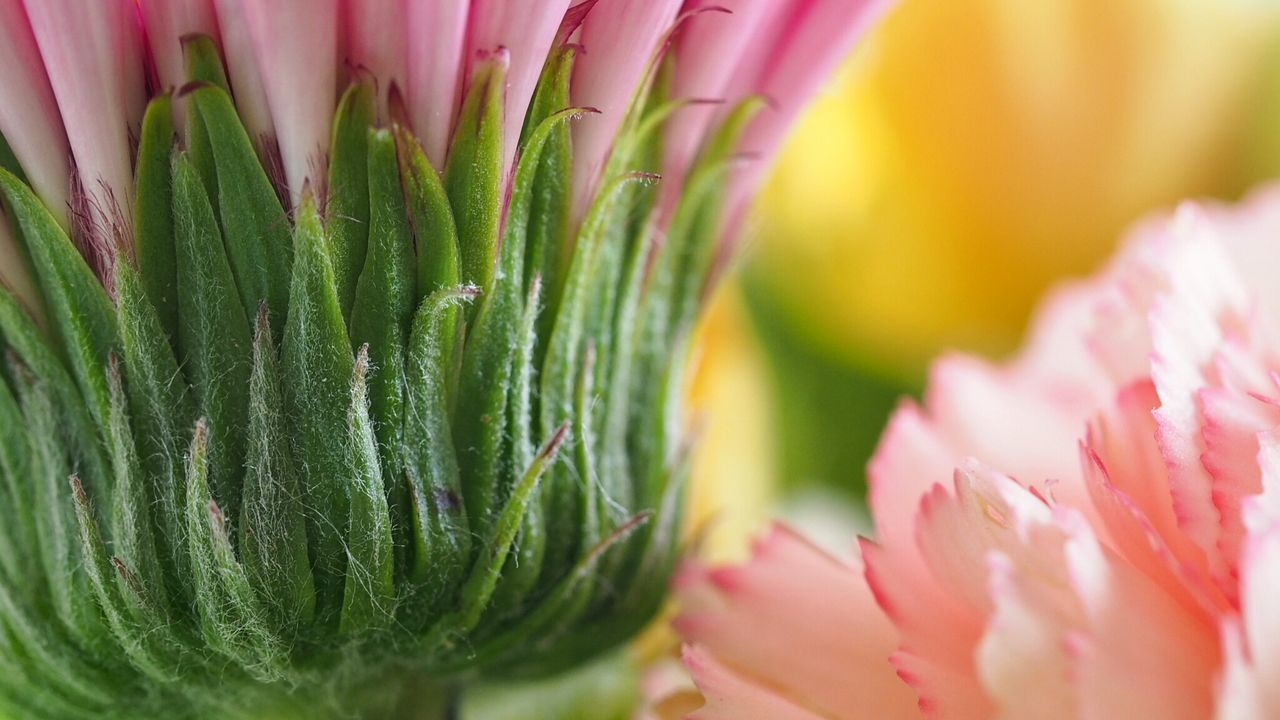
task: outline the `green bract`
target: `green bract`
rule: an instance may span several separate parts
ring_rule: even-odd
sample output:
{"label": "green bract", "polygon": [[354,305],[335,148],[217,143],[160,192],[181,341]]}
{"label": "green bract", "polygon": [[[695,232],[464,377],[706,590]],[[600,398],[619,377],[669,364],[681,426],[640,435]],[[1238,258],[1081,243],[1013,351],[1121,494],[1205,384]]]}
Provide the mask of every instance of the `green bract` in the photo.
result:
{"label": "green bract", "polygon": [[238,117],[210,43],[190,42],[192,81],[181,93],[187,120],[179,141],[167,96],[151,102],[136,160],[135,241],[105,288],[25,182],[0,170],[0,195],[26,250],[43,304],[39,326],[11,295],[0,292],[4,360],[0,401],[0,700],[21,718],[209,717],[298,703],[310,718],[328,713],[378,717],[429,707],[472,678],[550,674],[615,646],[645,624],[659,607],[674,562],[686,459],[680,432],[681,370],[719,232],[720,183],[746,106],[706,148],[661,244],[648,224],[661,128],[674,108],[658,83],[634,108],[586,218],[571,232],[568,122],[587,110],[565,109],[574,48],[554,52],[530,110],[509,194],[501,178],[502,65],[485,64],[473,79],[446,168],[433,168],[407,130],[375,124],[372,88],[357,83],[343,97],[334,126],[326,191],[308,190],[290,217]]}

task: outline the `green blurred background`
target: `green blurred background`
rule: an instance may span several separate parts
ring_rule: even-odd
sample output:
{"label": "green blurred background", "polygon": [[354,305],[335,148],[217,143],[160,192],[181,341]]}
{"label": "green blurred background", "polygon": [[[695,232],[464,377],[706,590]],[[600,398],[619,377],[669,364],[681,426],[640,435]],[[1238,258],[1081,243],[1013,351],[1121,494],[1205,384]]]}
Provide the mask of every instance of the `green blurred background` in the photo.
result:
{"label": "green blurred background", "polygon": [[1090,272],[1112,249],[1125,228],[1144,214],[1189,197],[1235,198],[1280,168],[1280,4],[1252,0],[904,0],[862,48],[797,129],[760,204],[747,258],[710,317],[695,397],[708,423],[696,490],[703,519],[711,517],[713,555],[739,556],[744,538],[775,510],[821,529],[840,499],[851,508],[833,523],[847,545],[865,486],[864,468],[886,419],[900,397],[921,391],[930,359],[943,350],[960,349],[998,358],[1015,348],[1036,300],[1055,279]]}

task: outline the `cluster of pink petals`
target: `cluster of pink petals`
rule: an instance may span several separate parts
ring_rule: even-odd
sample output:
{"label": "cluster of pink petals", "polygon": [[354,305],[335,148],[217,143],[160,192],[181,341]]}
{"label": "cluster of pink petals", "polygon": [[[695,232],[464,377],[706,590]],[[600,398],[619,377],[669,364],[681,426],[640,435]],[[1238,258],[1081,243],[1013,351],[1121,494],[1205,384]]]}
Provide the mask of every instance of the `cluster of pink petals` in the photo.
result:
{"label": "cluster of pink petals", "polygon": [[[773,107],[750,127],[744,152],[768,156],[805,100],[849,48],[865,24],[867,0],[416,0],[0,0],[0,129],[39,195],[100,261],[109,265],[117,244],[128,244],[133,191],[132,152],[147,97],[184,84],[183,37],[195,33],[213,36],[225,53],[229,81],[246,128],[265,147],[278,148],[283,181],[295,200],[308,180],[323,180],[333,113],[341,90],[353,72],[369,73],[377,80],[384,112],[393,85],[399,90],[407,117],[437,169],[443,167],[466,85],[477,62],[496,57],[508,62],[504,152],[510,169],[525,114],[547,55],[554,43],[573,42],[583,48],[572,81],[572,102],[602,111],[575,125],[574,180],[581,206],[598,180],[630,102],[648,77],[652,61],[676,38],[678,93],[731,104],[758,92],[771,97]],[[690,107],[669,129],[678,151],[668,154],[666,171],[675,179],[681,177],[711,125],[711,117]],[[754,185],[761,162],[736,182],[738,203]]]}
{"label": "cluster of pink petals", "polygon": [[714,570],[691,564],[677,581],[685,609],[677,624],[687,641],[686,660],[707,702],[693,717],[713,719],[918,718],[1257,720],[1280,717],[1280,282],[1280,193],[1280,188],[1260,192],[1239,208],[1193,205],[1141,226],[1103,273],[1054,293],[1038,317],[1029,346],[1003,367],[959,355],[936,363],[923,406],[907,402],[894,415],[870,468],[870,503],[878,532],[852,562],[828,557],[780,527],[759,541],[751,564]]}

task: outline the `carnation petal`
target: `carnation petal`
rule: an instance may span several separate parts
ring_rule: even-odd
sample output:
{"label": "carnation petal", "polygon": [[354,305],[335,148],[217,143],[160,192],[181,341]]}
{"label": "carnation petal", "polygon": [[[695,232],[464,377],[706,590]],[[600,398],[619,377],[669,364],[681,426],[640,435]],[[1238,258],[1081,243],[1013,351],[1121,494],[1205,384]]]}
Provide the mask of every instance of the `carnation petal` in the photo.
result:
{"label": "carnation petal", "polygon": [[[677,583],[687,608],[675,622],[685,638],[740,671],[740,678],[767,678],[770,687],[822,716],[852,717],[867,712],[882,718],[916,717],[915,697],[897,678],[889,660],[897,639],[889,622],[875,610],[875,601],[861,577],[860,569],[830,557],[779,525],[755,544],[753,560],[744,566],[718,569]],[[742,628],[755,628],[748,634]]]}
{"label": "carnation petal", "polygon": [[688,716],[686,720],[823,720],[821,716],[802,708],[775,692],[743,678],[708,652],[696,646],[687,646],[683,657],[706,701],[704,706]]}

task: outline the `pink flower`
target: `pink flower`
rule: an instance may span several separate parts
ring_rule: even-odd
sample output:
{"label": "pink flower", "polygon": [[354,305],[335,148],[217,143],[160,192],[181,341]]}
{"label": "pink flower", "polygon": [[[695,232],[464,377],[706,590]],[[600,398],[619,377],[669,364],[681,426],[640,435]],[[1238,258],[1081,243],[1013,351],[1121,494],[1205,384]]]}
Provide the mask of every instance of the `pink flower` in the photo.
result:
{"label": "pink flower", "polygon": [[[381,118],[409,121],[437,169],[444,168],[453,129],[474,68],[483,60],[500,54],[508,59],[504,114],[504,174],[510,174],[528,108],[550,50],[563,42],[582,46],[572,80],[572,104],[600,110],[574,127],[574,199],[578,221],[597,187],[625,117],[673,38],[677,40],[676,99],[716,100],[724,110],[691,107],[675,114],[667,130],[674,143],[665,164],[671,178],[667,198],[679,197],[680,182],[718,115],[755,93],[773,102],[745,131],[741,152],[756,159],[730,179],[729,216],[735,219],[796,112],[869,22],[871,0],[729,0],[722,6],[699,0],[99,0],[83,5],[69,0],[0,0],[0,129],[40,196],[106,275],[117,248],[132,243],[133,155],[147,96],[176,89],[184,83],[183,37],[196,33],[212,36],[221,47],[236,106],[252,138],[294,203],[308,182],[323,186],[333,117],[339,95],[353,72],[376,79]],[[391,114],[392,87],[399,88],[405,119]],[[181,134],[182,100],[174,103]]]}
{"label": "pink flower", "polygon": [[689,644],[685,659],[708,703],[693,718],[1178,718],[1260,719],[1280,716],[1280,469],[1280,297],[1273,270],[1280,265],[1280,188],[1263,191],[1239,208],[1195,204],[1141,226],[1112,263],[1095,277],[1060,289],[1045,303],[1025,351],[999,367],[962,355],[937,362],[922,407],[908,401],[894,415],[870,467],[870,500],[878,538],[862,541],[857,565],[830,559],[779,528],[758,544],[753,562],[734,569],[686,568],[677,587],[686,604],[677,625]]}

